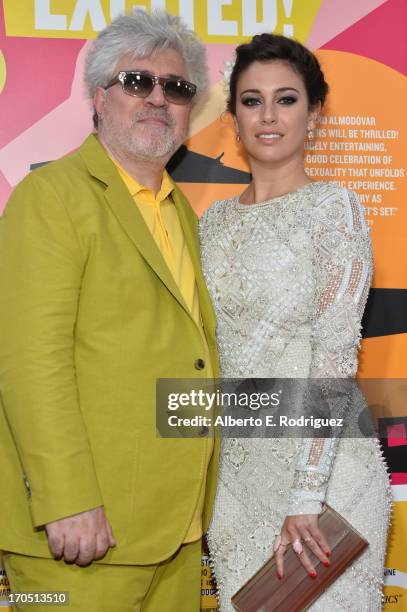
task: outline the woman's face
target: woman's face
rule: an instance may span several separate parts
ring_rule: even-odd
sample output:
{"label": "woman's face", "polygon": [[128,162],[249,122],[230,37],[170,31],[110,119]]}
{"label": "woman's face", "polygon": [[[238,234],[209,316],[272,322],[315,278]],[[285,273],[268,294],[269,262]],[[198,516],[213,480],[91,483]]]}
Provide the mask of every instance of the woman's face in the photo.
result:
{"label": "woman's face", "polygon": [[269,61],[255,61],[241,74],[237,83],[235,126],[249,157],[260,162],[279,166],[291,161],[297,157],[302,159],[304,143],[308,127],[313,127],[320,105],[310,109],[307,95],[302,78],[287,62],[276,60]]}

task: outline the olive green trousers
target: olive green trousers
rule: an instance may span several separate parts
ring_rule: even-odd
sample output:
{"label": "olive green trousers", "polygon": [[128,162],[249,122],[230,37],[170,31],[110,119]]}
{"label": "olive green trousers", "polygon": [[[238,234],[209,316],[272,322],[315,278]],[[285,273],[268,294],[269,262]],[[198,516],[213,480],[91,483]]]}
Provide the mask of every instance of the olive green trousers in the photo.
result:
{"label": "olive green trousers", "polygon": [[17,593],[65,591],[69,593],[69,605],[31,604],[20,603],[13,608],[13,612],[49,612],[57,607],[62,612],[161,612],[200,612],[201,578],[201,540],[183,545],[173,556],[161,563],[146,566],[93,563],[85,567],[69,564],[64,561],[27,556],[10,552],[3,552],[3,563],[13,592]]}

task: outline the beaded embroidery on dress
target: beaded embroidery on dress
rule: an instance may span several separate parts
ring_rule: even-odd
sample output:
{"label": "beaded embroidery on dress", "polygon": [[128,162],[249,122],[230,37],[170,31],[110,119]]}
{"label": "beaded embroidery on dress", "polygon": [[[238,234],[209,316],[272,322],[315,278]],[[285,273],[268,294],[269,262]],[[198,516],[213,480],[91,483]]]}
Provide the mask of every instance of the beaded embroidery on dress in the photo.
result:
{"label": "beaded embroidery on dress", "polygon": [[[357,196],[352,192],[329,183],[315,182],[306,185],[291,193],[260,204],[246,205],[240,203],[237,197],[215,203],[200,219],[201,256],[203,270],[217,317],[217,338],[223,377],[296,377],[333,378],[355,376],[362,318],[372,275],[372,260],[369,234]],[[325,499],[368,539],[370,548],[308,609],[314,612],[353,610],[375,612],[381,610],[381,589],[391,503],[389,480],[379,443],[374,439],[241,439],[223,439],[217,493],[208,539],[219,591],[220,612],[233,611],[230,598],[272,553],[273,542],[287,514],[319,513]]]}

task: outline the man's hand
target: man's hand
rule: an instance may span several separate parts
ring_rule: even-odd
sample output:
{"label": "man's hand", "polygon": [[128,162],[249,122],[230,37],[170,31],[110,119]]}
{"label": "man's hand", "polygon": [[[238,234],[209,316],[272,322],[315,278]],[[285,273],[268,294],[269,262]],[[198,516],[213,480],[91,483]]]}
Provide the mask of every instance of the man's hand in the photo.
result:
{"label": "man's hand", "polygon": [[105,515],[103,507],[99,507],[68,517],[48,523],[45,526],[48,538],[48,545],[51,552],[55,558],[63,558],[69,562],[75,562],[77,565],[84,566],[95,560],[102,558],[109,548],[116,545],[111,526]]}

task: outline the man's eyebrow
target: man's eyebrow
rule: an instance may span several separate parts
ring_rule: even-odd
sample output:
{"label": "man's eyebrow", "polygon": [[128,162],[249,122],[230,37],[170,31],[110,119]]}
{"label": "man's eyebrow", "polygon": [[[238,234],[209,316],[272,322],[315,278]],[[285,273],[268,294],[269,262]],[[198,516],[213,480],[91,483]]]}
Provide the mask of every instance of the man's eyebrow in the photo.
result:
{"label": "man's eyebrow", "polygon": [[[170,73],[166,73],[164,76],[164,78],[172,78],[178,80],[185,80],[187,79],[183,76]],[[134,69],[133,72],[139,72],[143,74],[152,74],[154,73],[150,70],[146,70]]]}
{"label": "man's eyebrow", "polygon": [[[294,87],[288,87],[284,86],[286,87],[281,87],[275,90],[276,93],[280,93],[284,91],[288,91],[288,90],[297,92],[298,94],[301,92]],[[260,94],[261,92],[260,90],[256,89],[249,89],[242,91],[240,95],[247,93],[256,93]]]}
{"label": "man's eyebrow", "polygon": [[184,76],[180,75],[171,74],[171,73],[167,75],[168,77],[180,80],[186,80]]}

